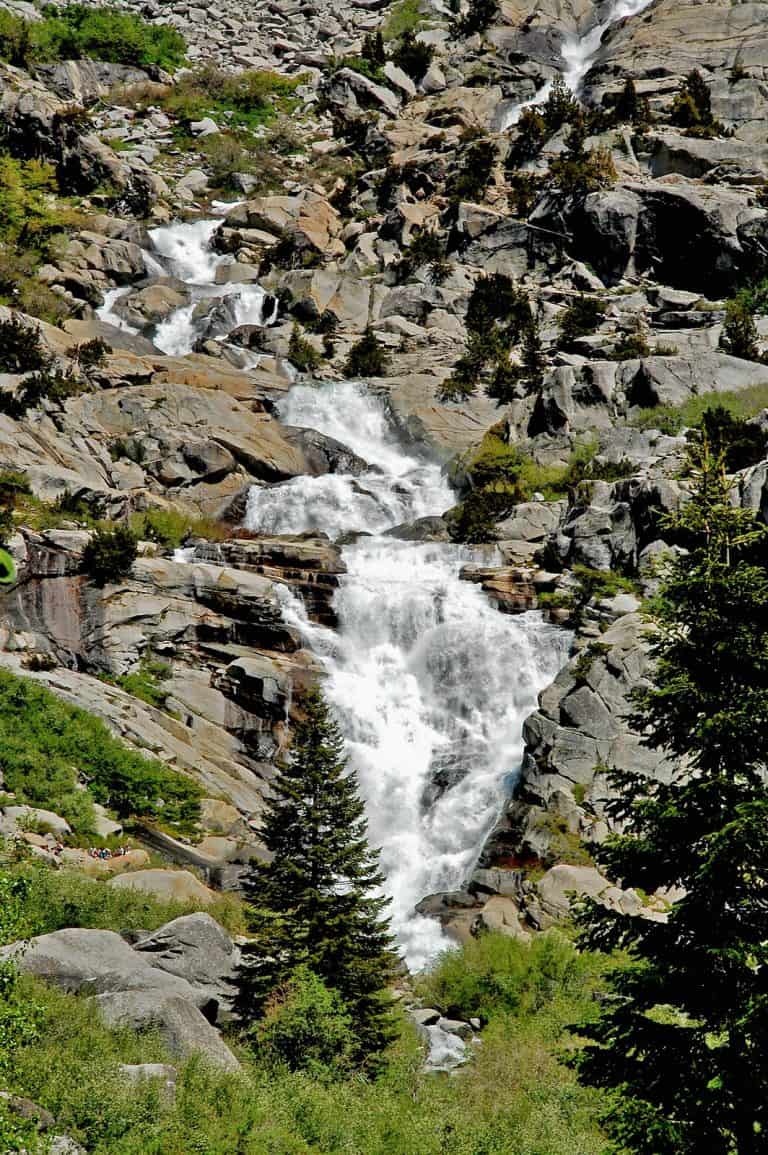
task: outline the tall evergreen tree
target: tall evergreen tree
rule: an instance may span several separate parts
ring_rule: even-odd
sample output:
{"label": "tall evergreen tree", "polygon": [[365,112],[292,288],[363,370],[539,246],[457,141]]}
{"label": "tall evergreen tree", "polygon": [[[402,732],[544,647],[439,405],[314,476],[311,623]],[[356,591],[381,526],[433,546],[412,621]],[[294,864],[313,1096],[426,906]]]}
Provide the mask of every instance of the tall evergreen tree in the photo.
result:
{"label": "tall evergreen tree", "polygon": [[654,684],[638,693],[636,723],[649,746],[678,755],[682,769],[673,782],[653,782],[633,772],[615,776],[621,793],[613,815],[627,825],[596,853],[609,876],[652,892],[659,888],[681,888],[685,895],[673,904],[666,923],[613,915],[590,904],[582,917],[584,942],[599,949],[625,948],[610,974],[611,996],[603,1002],[597,1021],[583,1028],[590,1042],[578,1061],[582,1080],[609,1091],[606,1125],[618,1151],[657,1155],[752,1155],[768,1150],[768,787],[768,573],[764,565],[766,532],[749,511],[734,507],[724,465],[705,439],[695,447],[695,490],[672,525],[686,551],[671,564],[655,607]]}
{"label": "tall evergreen tree", "polygon": [[240,973],[237,1004],[246,1025],[257,1021],[269,996],[300,968],[308,968],[339,994],[353,1022],[358,1043],[356,1061],[370,1064],[393,1036],[386,985],[395,961],[384,911],[389,901],[376,893],[384,880],[378,864],[378,853],[368,846],[364,808],[354,775],[349,772],[342,735],[319,691],[311,691],[302,700],[303,719],[295,724],[289,759],[276,776],[259,833],[273,860],[253,870],[244,887],[249,907],[249,923],[256,940]]}

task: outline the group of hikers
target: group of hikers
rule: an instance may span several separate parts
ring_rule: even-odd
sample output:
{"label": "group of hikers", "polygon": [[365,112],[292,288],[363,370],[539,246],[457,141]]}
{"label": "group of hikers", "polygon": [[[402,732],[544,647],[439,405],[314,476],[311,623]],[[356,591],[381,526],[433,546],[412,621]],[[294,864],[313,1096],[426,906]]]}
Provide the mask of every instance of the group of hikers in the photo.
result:
{"label": "group of hikers", "polygon": [[88,851],[89,857],[100,860],[108,860],[114,858],[120,858],[124,856],[128,853],[128,848],[122,846],[112,850],[106,848],[90,847]]}

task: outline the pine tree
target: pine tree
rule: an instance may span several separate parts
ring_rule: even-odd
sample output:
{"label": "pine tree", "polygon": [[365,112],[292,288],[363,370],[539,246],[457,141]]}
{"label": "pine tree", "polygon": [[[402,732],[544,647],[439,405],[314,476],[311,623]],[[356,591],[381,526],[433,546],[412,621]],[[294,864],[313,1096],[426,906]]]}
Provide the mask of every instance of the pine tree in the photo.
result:
{"label": "pine tree", "polygon": [[273,861],[252,871],[245,885],[250,927],[257,941],[241,971],[237,1002],[239,1014],[247,1025],[259,1019],[268,998],[301,967],[306,967],[339,995],[354,1024],[357,1039],[355,1060],[370,1065],[392,1037],[386,985],[393,968],[392,940],[383,913],[389,901],[376,894],[384,879],[379,869],[377,853],[368,846],[364,810],[354,775],[349,772],[341,733],[320,693],[312,690],[302,701],[303,717],[294,727],[289,762],[276,774],[259,834]]}
{"label": "pine tree", "polygon": [[602,949],[625,948],[612,965],[609,997],[603,1001],[597,1021],[582,1027],[590,1042],[578,1060],[581,1080],[609,1091],[606,1125],[617,1152],[652,1155],[756,1155],[768,1148],[768,785],[768,572],[764,566],[766,530],[749,511],[734,507],[724,465],[705,439],[692,449],[696,489],[670,527],[686,550],[670,566],[655,606],[654,683],[639,693],[633,724],[644,732],[647,745],[679,756],[681,769],[672,782],[653,782],[634,772],[614,776],[621,793],[612,814],[627,825],[600,848],[596,856],[610,876],[653,893],[658,888],[681,888],[685,895],[673,904],[666,923],[612,914],[590,905],[582,917],[584,943]]}
{"label": "pine tree", "polygon": [[759,334],[750,308],[746,301],[738,296],[727,302],[725,319],[718,346],[729,354],[746,360],[760,361]]}

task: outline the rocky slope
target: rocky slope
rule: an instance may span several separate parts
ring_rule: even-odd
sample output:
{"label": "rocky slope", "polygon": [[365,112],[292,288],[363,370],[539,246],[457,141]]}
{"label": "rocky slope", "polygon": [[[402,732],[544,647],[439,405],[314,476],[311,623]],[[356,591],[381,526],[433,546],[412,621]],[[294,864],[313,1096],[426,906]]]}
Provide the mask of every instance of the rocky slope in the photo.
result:
{"label": "rocky slope", "polygon": [[[280,424],[273,407],[292,382],[299,336],[304,364],[317,379],[342,379],[356,342],[372,331],[387,358],[373,382],[403,438],[450,462],[477,449],[488,430],[542,466],[560,466],[588,438],[602,467],[622,466],[617,480],[587,480],[554,502],[533,494],[496,524],[502,565],[469,572],[507,612],[548,604],[552,618],[569,621],[574,565],[623,574],[641,594],[652,589],[654,560],[666,547],[662,515],[686,499],[681,432],[633,424],[640,410],[768,386],[766,365],[719,349],[727,297],[768,272],[767,5],[655,0],[643,12],[612,24],[597,43],[579,95],[588,107],[608,107],[630,78],[654,117],[647,127],[592,121],[586,147],[607,150],[615,177],[588,192],[558,188],[550,164],[567,151],[565,126],[551,133],[534,155],[520,160],[519,106],[565,70],[564,50],[611,14],[611,5],[503,3],[485,31],[456,36],[441,5],[420,4],[413,31],[432,56],[416,81],[391,60],[370,76],[356,66],[366,33],[402,26],[403,6],[360,3],[156,4],[123,5],[184,32],[191,62],[276,70],[299,81],[290,115],[266,141],[276,172],[230,171],[224,184],[202,141],[231,138],[224,112],[191,124],[166,102],[173,80],[156,72],[82,60],[24,70],[0,64],[3,146],[16,155],[38,154],[56,166],[62,190],[78,196],[84,216],[36,276],[65,303],[69,316],[40,326],[42,341],[62,373],[79,371],[75,346],[99,336],[110,349],[73,394],[0,419],[0,467],[25,471],[37,500],[69,500],[94,516],[121,519],[153,508],[240,525],[249,487],[358,468],[346,446]],[[86,533],[75,514],[55,530],[19,522],[12,544],[20,582],[0,603],[0,664],[35,676],[235,805],[246,824],[254,820],[289,726],[294,692],[316,674],[316,662],[281,616],[281,586],[299,591],[316,622],[333,625],[332,595],[344,566],[335,544],[321,539],[190,541],[191,558],[148,545],[126,579],[99,591],[81,570]],[[632,766],[656,777],[676,768],[643,748],[627,722],[628,695],[647,673],[645,629],[635,594],[612,592],[588,598],[570,659],[525,727],[526,752],[517,793],[486,845],[475,881],[463,895],[431,900],[430,912],[460,911],[464,931],[479,918],[518,933],[547,921],[536,910],[564,910],[551,874],[533,893],[516,873],[531,865],[584,867],[577,844],[606,836],[607,768]],[[457,401],[438,400],[438,391],[466,350],[468,301],[480,276],[512,276],[527,292],[540,327],[545,365],[535,389],[519,384],[502,406],[478,391]],[[220,292],[194,302],[189,283],[157,266],[149,230],[179,216],[210,218],[217,193],[231,201],[237,188],[242,202],[222,211],[213,239]],[[97,677],[134,671],[148,651],[170,662],[168,710],[153,708]],[[694,65],[701,70],[718,130],[698,137],[669,122],[673,97]],[[195,348],[172,356],[155,345],[163,321],[195,303]],[[267,324],[242,324],[223,289],[260,283],[271,297]],[[559,331],[566,309],[586,293],[603,303],[598,323],[566,346]],[[768,517],[765,460],[740,475],[741,500]],[[202,868],[214,880],[213,866],[260,851],[251,833]],[[4,395],[16,396],[26,375],[16,371],[0,380]],[[630,356],[615,356],[640,323],[645,339]],[[447,535],[436,520],[402,533]],[[532,189],[525,207],[517,194],[522,172]],[[761,351],[768,317],[756,317]]]}

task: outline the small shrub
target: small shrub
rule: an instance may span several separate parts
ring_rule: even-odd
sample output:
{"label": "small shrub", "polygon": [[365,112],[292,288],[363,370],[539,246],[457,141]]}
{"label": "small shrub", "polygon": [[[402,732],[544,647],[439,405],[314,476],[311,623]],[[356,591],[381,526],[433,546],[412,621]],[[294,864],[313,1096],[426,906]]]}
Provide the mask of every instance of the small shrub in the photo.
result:
{"label": "small shrub", "polygon": [[137,539],[127,526],[119,525],[112,529],[97,529],[86,546],[83,555],[83,567],[97,585],[101,586],[118,581],[129,573],[137,556]]}
{"label": "small shrub", "polygon": [[388,364],[388,357],[385,348],[369,326],[361,338],[350,350],[344,368],[345,376],[352,378],[382,377],[386,375]]}
{"label": "small shrub", "polygon": [[552,135],[560,129],[565,123],[572,123],[579,113],[579,105],[572,93],[566,86],[562,76],[556,75],[546,102],[540,107],[547,135]]}
{"label": "small shrub", "polygon": [[411,29],[406,29],[391,54],[392,61],[399,67],[416,83],[420,82],[429,68],[434,56],[434,47],[416,39],[416,33]]}
{"label": "small shrub", "polygon": [[94,369],[104,365],[108,353],[112,351],[110,346],[100,338],[96,338],[73,346],[66,351],[66,355],[75,361],[81,370],[87,374]]}
{"label": "small shrub", "polygon": [[481,201],[490,183],[498,152],[497,146],[491,141],[479,140],[470,145],[468,149],[458,156],[456,169],[446,183],[446,195],[455,202],[466,201]]}
{"label": "small shrub", "polygon": [[700,72],[695,69],[681,81],[680,89],[674,98],[670,114],[670,123],[686,130],[687,135],[702,137],[710,137],[718,135],[723,132],[723,126],[713,118],[711,107],[711,99],[709,90]]}
{"label": "small shrub", "polygon": [[610,359],[620,361],[646,358],[651,355],[651,351],[647,336],[647,331],[643,319],[638,316],[634,321],[631,328],[624,333],[611,352]]}
{"label": "small shrub", "polygon": [[526,219],[534,209],[544,188],[544,179],[537,174],[528,171],[518,170],[507,174],[509,189],[508,200],[510,211],[513,215]]}
{"label": "small shrub", "polygon": [[726,307],[726,315],[718,346],[729,355],[752,361],[760,361],[762,358],[759,346],[759,337],[752,312],[743,298],[738,297],[727,302]]}
{"label": "small shrub", "polygon": [[510,158],[513,165],[518,166],[534,159],[540,152],[547,138],[548,129],[546,121],[540,111],[534,107],[527,107],[521,112],[517,127],[517,134],[511,149]]}
{"label": "small shrub", "polygon": [[311,372],[319,367],[321,360],[321,355],[309,341],[301,335],[299,324],[293,323],[288,349],[288,358],[299,372]]}
{"label": "small shrub", "polygon": [[114,679],[116,685],[133,696],[158,709],[165,709],[169,693],[163,684],[171,677],[172,669],[168,663],[156,659],[146,653],[142,658],[138,668],[134,671]]}
{"label": "small shrub", "polygon": [[571,350],[579,338],[594,333],[604,318],[606,310],[605,304],[598,298],[581,295],[564,310],[559,320],[560,328],[560,346],[565,350]]}
{"label": "small shrub", "polygon": [[382,34],[384,41],[388,43],[402,39],[406,32],[416,32],[424,21],[421,15],[419,0],[400,0],[390,8],[382,28]]}
{"label": "small shrub", "polygon": [[0,371],[15,374],[31,372],[46,369],[50,366],[52,358],[44,346],[39,328],[25,323],[14,313],[8,321],[0,321]]}
{"label": "small shrub", "polygon": [[280,989],[273,994],[266,1008],[264,1017],[256,1026],[253,1038],[258,1058],[268,1065],[280,1064],[291,1070],[303,1070],[315,1077],[342,1072],[350,1066],[354,1040],[352,1020],[337,992],[331,989],[306,966],[300,966]]}
{"label": "small shrub", "polygon": [[455,22],[455,29],[460,36],[468,37],[474,34],[483,32],[491,26],[499,15],[499,7],[498,0],[469,0],[469,5],[466,14]]}

